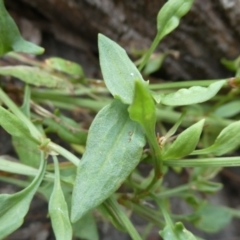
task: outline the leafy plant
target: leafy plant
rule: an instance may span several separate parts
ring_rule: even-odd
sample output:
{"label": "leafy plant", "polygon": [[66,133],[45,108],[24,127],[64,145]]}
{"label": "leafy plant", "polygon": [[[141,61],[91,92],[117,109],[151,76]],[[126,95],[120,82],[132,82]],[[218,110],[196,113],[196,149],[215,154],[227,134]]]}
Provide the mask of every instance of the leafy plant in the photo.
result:
{"label": "leafy plant", "polygon": [[[0,176],[0,180],[18,185],[22,190],[12,195],[0,194],[0,238],[2,239],[20,227],[35,193],[41,194],[49,203],[49,213],[56,239],[70,239],[74,236],[91,240],[98,239],[97,229],[93,216],[97,213],[120,230],[128,232],[132,239],[142,239],[142,234],[135,229],[127,214],[126,208],[150,222],[151,226],[157,226],[161,237],[166,240],[198,239],[185,228],[182,222],[187,222],[206,232],[216,232],[229,223],[232,217],[240,217],[240,212],[221,206],[213,206],[197,193],[214,193],[221,189],[222,185],[211,180],[224,166],[240,166],[240,156],[232,156],[233,151],[239,147],[239,98],[238,60],[232,63],[225,60],[224,64],[236,72],[236,76],[231,79],[202,81],[192,81],[152,84],[144,80],[140,72],[147,65],[151,69],[149,58],[161,40],[178,26],[180,20],[191,8],[194,0],[169,0],[160,11],[157,18],[157,35],[151,47],[139,61],[139,71],[123,48],[104,35],[99,34],[98,41],[101,68],[104,82],[101,86],[95,85],[85,75],[82,69],[78,64],[59,58],[50,58],[43,62],[28,59],[26,55],[10,53],[5,57],[17,59],[21,64],[17,66],[8,66],[0,67],[0,75],[14,77],[22,81],[25,86],[23,103],[20,108],[7,94],[7,83],[3,81],[0,96],[2,107],[0,107],[0,124],[12,137],[12,142],[18,156],[19,161],[11,161],[5,156],[0,156],[0,170],[30,177],[20,182],[16,176]],[[0,55],[12,51],[18,51],[37,54],[42,53],[43,49],[23,40],[14,22],[4,8],[3,0],[0,0]],[[85,129],[81,124],[64,115],[62,110],[73,110],[80,107],[97,113],[89,129]],[[189,175],[189,182],[172,189],[164,187],[165,177],[171,169],[178,172],[186,168],[193,168]],[[171,210],[171,197],[181,198],[194,209],[191,214],[174,215]],[[69,144],[69,149],[65,149],[47,136],[50,132],[56,133],[63,141]],[[143,162],[153,167],[147,178],[136,167]],[[232,105],[232,112],[224,114],[225,106]],[[156,131],[156,125],[161,125],[161,137]],[[222,88],[229,92],[227,96],[221,93]],[[61,155],[64,160],[60,161],[57,155]],[[172,128],[166,130],[170,123]],[[108,96],[109,91],[114,99]]]}

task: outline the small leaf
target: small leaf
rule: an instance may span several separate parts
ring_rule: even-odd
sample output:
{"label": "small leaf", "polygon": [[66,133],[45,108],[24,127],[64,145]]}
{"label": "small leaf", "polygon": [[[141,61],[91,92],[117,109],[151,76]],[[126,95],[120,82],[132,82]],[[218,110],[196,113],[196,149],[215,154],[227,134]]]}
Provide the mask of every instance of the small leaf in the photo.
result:
{"label": "small leaf", "polygon": [[37,67],[33,67],[25,66],[17,65],[19,66],[14,66],[0,67],[0,75],[8,76],[12,76],[18,78],[26,83],[36,86],[40,87],[40,86],[44,87],[55,88],[64,88],[71,89],[71,84],[65,79],[59,77],[55,75],[49,73]]}
{"label": "small leaf", "polygon": [[165,59],[169,53],[163,53],[159,54],[155,54],[150,58],[145,67],[143,71],[144,76],[145,75],[149,75],[157,71],[158,70],[159,70],[163,63]]}
{"label": "small leaf", "polygon": [[135,80],[144,81],[140,73],[132,62],[129,58],[124,49],[114,42],[105,36],[99,33],[98,40],[98,44],[100,56],[100,64],[104,80],[108,89],[115,98],[121,99],[122,103],[131,104],[133,99],[134,94]]}
{"label": "small leaf", "polygon": [[171,32],[179,25],[181,17],[183,17],[190,9],[194,1],[195,0],[168,0],[160,10],[157,17],[157,34],[151,46],[148,51],[144,56],[139,68],[141,71],[146,64],[149,58],[156,48],[161,40],[167,35]]}
{"label": "small leaf", "polygon": [[163,237],[164,240],[197,240],[197,239],[192,233],[185,229],[184,225],[180,222],[177,222],[174,226],[166,225],[166,227],[161,231],[160,232],[160,236]]}
{"label": "small leaf", "polygon": [[233,216],[233,215],[229,209],[224,207],[211,204],[207,203],[205,203],[199,207],[199,209],[194,212],[194,215],[196,215],[196,217],[193,223],[196,227],[206,232],[210,233],[214,233],[219,231],[227,225],[229,224]]}
{"label": "small leaf", "polygon": [[144,133],[140,125],[129,118],[126,105],[122,104],[119,100],[115,100],[109,105],[105,107],[98,113],[89,130],[86,149],[82,159],[80,162],[78,167],[76,180],[73,191],[72,204],[71,219],[74,223],[81,218],[86,212],[92,209],[100,204],[119,188],[122,183],[137,165],[139,163],[145,141]]}
{"label": "small leaf", "polygon": [[194,189],[196,188],[197,191],[199,191],[207,193],[215,193],[222,189],[223,185],[223,184],[215,182],[214,182],[203,180],[199,181],[198,180],[195,184],[190,187]]}
{"label": "small leaf", "polygon": [[28,187],[21,191],[17,193],[11,195],[7,194],[1,194],[0,197],[0,223],[1,221],[0,228],[0,239],[3,239],[22,225],[24,217],[28,211],[31,201],[39,186],[42,181],[45,171],[46,165],[47,164],[42,153],[41,160],[41,164],[38,175],[36,177],[33,181]]}
{"label": "small leaf", "polygon": [[181,18],[190,10],[194,0],[169,0],[161,9],[158,14],[157,19],[157,27],[158,33],[161,37],[162,38],[174,30],[179,24]]}
{"label": "small leaf", "polygon": [[154,101],[149,91],[144,85],[142,82],[136,80],[135,85],[135,92],[133,102],[128,109],[130,116],[131,119],[140,123],[146,131],[153,131],[155,130],[156,116],[156,111]]}
{"label": "small leaf", "polygon": [[211,84],[207,88],[198,86],[195,86],[188,89],[181,89],[174,93],[171,93],[164,96],[161,101],[162,104],[170,106],[181,106],[199,103],[204,102],[210,99],[216,95],[217,93],[222,87],[226,82],[225,80],[221,80]]}
{"label": "small leaf", "polygon": [[220,156],[230,152],[237,148],[240,144],[240,121],[239,121],[232,123],[222,130],[215,141],[213,145],[207,148],[199,150],[194,151],[193,154],[209,154],[209,153],[213,154],[217,156]]}
{"label": "small leaf", "polygon": [[99,240],[97,226],[94,217],[93,218],[92,213],[89,212],[85,214],[80,220],[73,224],[73,228],[74,236],[80,238],[80,239],[91,240]]}
{"label": "small leaf", "polygon": [[33,54],[41,54],[45,51],[44,50],[43,48],[39,47],[32,43],[24,40],[21,36],[17,27],[13,20],[6,10],[3,0],[0,0],[0,56],[10,51],[15,51],[28,53]]}
{"label": "small leaf", "polygon": [[57,158],[54,155],[53,157],[55,169],[55,177],[54,186],[49,202],[49,212],[54,233],[57,240],[71,240],[72,238],[72,227],[70,222],[67,203],[66,203],[62,190],[60,182],[60,176],[58,162]]}
{"label": "small leaf", "polygon": [[215,110],[214,114],[220,117],[227,118],[233,117],[234,116],[240,113],[240,100],[235,100],[220,106],[220,107]]}
{"label": "small leaf", "polygon": [[163,158],[164,160],[173,159],[178,159],[188,155],[189,154],[194,151],[199,141],[203,126],[205,120],[203,119],[191,126],[181,133],[168,149],[164,152]]}
{"label": "small leaf", "polygon": [[66,73],[75,77],[83,77],[84,75],[82,67],[78,64],[74,62],[70,61],[57,57],[51,57],[53,58],[46,59],[45,62],[47,66],[51,67],[51,68],[56,70],[59,71]]}
{"label": "small leaf", "polygon": [[31,135],[29,130],[27,126],[14,115],[4,108],[0,106],[0,124],[9,134],[13,136],[27,138],[36,141]]}

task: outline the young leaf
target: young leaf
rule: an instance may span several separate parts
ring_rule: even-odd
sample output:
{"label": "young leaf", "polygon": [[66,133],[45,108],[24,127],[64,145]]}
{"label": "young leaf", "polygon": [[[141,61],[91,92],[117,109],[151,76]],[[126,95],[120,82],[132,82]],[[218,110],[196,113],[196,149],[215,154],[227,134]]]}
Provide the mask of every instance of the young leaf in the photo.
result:
{"label": "young leaf", "polygon": [[26,83],[36,86],[40,87],[40,86],[44,87],[55,88],[62,88],[71,89],[71,84],[65,79],[59,77],[55,75],[49,73],[37,67],[33,67],[25,66],[17,65],[19,66],[14,66],[0,67],[0,75],[9,76],[9,75],[18,78]]}
{"label": "young leaf", "polygon": [[140,70],[143,69],[149,58],[158,45],[161,40],[178,26],[181,18],[189,11],[194,1],[195,0],[169,0],[161,9],[158,14],[157,19],[157,34],[149,50],[144,57],[141,64],[139,68]]}
{"label": "young leaf", "polygon": [[209,154],[209,153],[213,154],[217,156],[220,156],[230,152],[235,149],[240,145],[240,121],[238,121],[233,123],[232,123],[222,130],[215,141],[213,145],[205,149],[197,150],[193,152],[194,156],[196,154]]}
{"label": "young leaf", "polygon": [[30,140],[36,141],[31,135],[29,130],[27,126],[14,115],[4,108],[0,106],[0,124],[9,134],[13,136],[26,138],[26,137]]}
{"label": "young leaf", "polygon": [[220,80],[222,81],[218,81],[211,84],[207,88],[198,86],[194,86],[188,89],[181,89],[174,93],[171,93],[164,96],[161,101],[162,104],[170,106],[180,106],[194,104],[204,102],[210,99],[216,95],[217,93],[222,87],[226,82],[225,80]]}
{"label": "young leaf", "polygon": [[184,225],[180,222],[177,222],[174,226],[166,225],[164,229],[161,231],[160,232],[160,236],[165,240],[197,240],[197,239],[192,233],[185,229]]}
{"label": "young leaf", "polygon": [[54,163],[55,169],[55,178],[53,191],[50,198],[49,203],[49,212],[54,233],[57,240],[71,240],[72,238],[72,227],[70,222],[67,203],[66,203],[62,190],[60,182],[60,176],[58,162],[56,156],[53,156]]}
{"label": "young leaf", "polygon": [[104,80],[108,89],[114,97],[120,99],[124,103],[131,104],[133,99],[134,93],[134,87],[135,80],[144,81],[140,73],[130,59],[124,49],[114,42],[105,36],[99,33],[98,40],[98,44],[100,56],[100,64]]}
{"label": "young leaf", "polygon": [[11,195],[7,194],[1,194],[0,197],[0,223],[1,221],[0,228],[0,239],[3,239],[22,225],[24,217],[28,211],[31,202],[33,197],[39,186],[43,178],[45,172],[46,164],[43,154],[41,156],[41,163],[38,174],[33,181],[28,187],[21,191],[17,193]]}
{"label": "young leaf", "polygon": [[119,188],[122,183],[136,166],[139,162],[142,152],[143,147],[145,144],[145,139],[143,131],[140,125],[136,122],[131,120],[128,115],[127,106],[123,104],[118,100],[114,100],[111,104],[105,107],[98,113],[89,130],[86,149],[82,159],[80,162],[78,167],[76,180],[73,191],[72,202],[71,219],[74,223],[87,212],[100,204]]}
{"label": "young leaf", "polygon": [[75,77],[83,77],[84,75],[84,73],[82,67],[78,64],[74,62],[70,61],[57,57],[53,57],[45,60],[46,65],[53,69],[66,73]]}
{"label": "young leaf", "polygon": [[240,113],[240,100],[234,100],[236,101],[232,101],[220,106],[220,107],[215,110],[214,114],[220,117],[227,118],[233,117],[234,116]]}
{"label": "young leaf", "polygon": [[73,232],[74,236],[80,239],[93,240],[97,240],[99,239],[97,227],[96,222],[91,212],[89,212],[85,214],[80,220],[73,224]]}
{"label": "young leaf", "polygon": [[146,131],[146,132],[151,131],[151,132],[155,130],[156,116],[156,111],[154,101],[149,91],[144,85],[142,82],[136,80],[135,85],[135,92],[133,102],[128,109],[130,116],[131,119],[140,123]]}
{"label": "young leaf", "polygon": [[32,43],[24,40],[21,36],[19,31],[16,25],[11,17],[6,10],[4,4],[3,0],[0,0],[0,38],[1,36],[0,45],[0,56],[10,51],[16,51],[28,53],[33,54],[41,54],[45,51],[44,50],[43,48],[39,47]]}
{"label": "young leaf", "polygon": [[206,232],[213,233],[220,231],[224,227],[229,224],[233,216],[233,214],[228,208],[211,204],[210,203],[206,203],[202,205],[194,212],[194,215],[196,215],[196,218],[194,218],[193,224],[198,228]]}
{"label": "young leaf", "polygon": [[167,149],[163,155],[163,159],[165,160],[172,159],[178,159],[188,155],[189,154],[194,151],[199,141],[199,140],[202,130],[204,122],[204,119],[203,119],[191,126],[181,133],[168,149]]}

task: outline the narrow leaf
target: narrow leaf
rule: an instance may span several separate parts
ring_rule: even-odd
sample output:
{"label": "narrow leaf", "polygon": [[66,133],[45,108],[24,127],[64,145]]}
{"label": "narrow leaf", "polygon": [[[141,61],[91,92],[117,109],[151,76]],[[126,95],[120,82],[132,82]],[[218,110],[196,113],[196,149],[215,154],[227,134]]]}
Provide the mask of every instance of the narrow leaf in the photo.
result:
{"label": "narrow leaf", "polygon": [[28,187],[21,191],[17,193],[11,195],[7,194],[1,194],[0,197],[0,223],[1,221],[0,228],[0,239],[3,239],[22,225],[24,217],[28,211],[31,202],[33,197],[39,186],[43,178],[45,172],[46,164],[43,154],[42,153],[41,160],[41,164],[38,175],[36,177],[33,181]]}
{"label": "narrow leaf", "polygon": [[26,83],[36,86],[40,87],[40,86],[44,87],[55,88],[64,88],[71,89],[71,84],[65,79],[59,77],[55,75],[49,73],[37,67],[33,67],[25,66],[17,65],[19,66],[14,66],[0,67],[0,75],[8,76],[12,76],[18,78]]}
{"label": "narrow leaf", "polygon": [[103,35],[99,34],[98,39],[98,44],[100,56],[100,64],[104,80],[108,89],[115,98],[121,99],[122,103],[131,104],[133,99],[134,93],[134,87],[135,80],[139,80],[143,82],[144,81],[140,73],[132,62],[129,58],[125,50],[113,41]]}
{"label": "narrow leaf", "polygon": [[173,159],[178,159],[188,155],[189,154],[194,151],[199,141],[199,140],[202,130],[204,122],[204,119],[203,119],[191,126],[181,133],[168,149],[164,152],[163,158],[164,160]]}
{"label": "narrow leaf", "polygon": [[70,222],[67,203],[66,203],[62,190],[60,182],[60,176],[58,162],[57,158],[54,155],[53,157],[55,169],[55,178],[53,191],[50,198],[49,203],[49,212],[54,233],[57,240],[71,240],[72,238],[72,227]]}
{"label": "narrow leaf", "polygon": [[160,235],[162,236],[164,240],[197,240],[197,239],[192,233],[187,230],[181,222],[177,222],[174,226],[166,225],[166,226],[161,232],[160,230]]}
{"label": "narrow leaf", "polygon": [[217,156],[220,156],[230,152],[237,148],[239,145],[240,147],[240,121],[238,121],[233,123],[232,123],[222,130],[215,141],[213,145],[205,149],[198,150],[193,152],[193,154],[209,154],[209,153],[213,154]]}
{"label": "narrow leaf", "polygon": [[211,84],[207,88],[198,86],[195,86],[188,89],[181,89],[174,93],[171,93],[164,96],[161,101],[162,104],[172,106],[180,106],[194,104],[204,102],[210,99],[216,95],[217,93],[222,87],[226,82],[225,80],[221,80]]}
{"label": "narrow leaf", "polygon": [[10,51],[15,51],[28,53],[33,54],[41,54],[45,51],[44,50],[43,48],[39,47],[32,43],[24,40],[21,36],[19,31],[16,25],[11,17],[6,10],[3,0],[0,0],[0,56]]}
{"label": "narrow leaf", "polygon": [[51,57],[53,58],[46,59],[45,62],[47,66],[51,67],[51,68],[56,70],[59,71],[66,73],[75,77],[83,77],[84,75],[82,67],[78,64],[74,62],[70,61],[57,57]]}
{"label": "narrow leaf", "polygon": [[20,120],[14,115],[4,108],[0,106],[0,124],[9,134],[13,136],[26,138],[36,141],[31,135],[29,130],[27,126]]}
{"label": "narrow leaf", "polygon": [[76,180],[73,191],[72,204],[71,219],[74,223],[87,212],[100,204],[119,188],[122,183],[136,166],[139,162],[142,152],[143,147],[145,144],[145,139],[143,131],[140,125],[129,118],[126,105],[122,104],[119,100],[115,100],[109,105],[105,107],[98,113],[89,130],[86,149],[82,159],[80,162],[78,167]]}
{"label": "narrow leaf", "polygon": [[235,100],[220,106],[220,107],[215,110],[214,114],[215,114],[220,117],[227,118],[233,117],[234,116],[240,113],[240,100]]}

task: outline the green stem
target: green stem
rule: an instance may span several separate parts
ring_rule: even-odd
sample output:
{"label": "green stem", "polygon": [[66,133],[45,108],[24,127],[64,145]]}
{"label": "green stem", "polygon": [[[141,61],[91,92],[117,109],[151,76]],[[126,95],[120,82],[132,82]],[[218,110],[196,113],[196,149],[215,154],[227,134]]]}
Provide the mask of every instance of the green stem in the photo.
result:
{"label": "green stem", "polygon": [[155,37],[153,42],[151,46],[147,52],[143,57],[143,58],[139,67],[138,68],[140,72],[144,67],[148,61],[151,55],[157,47],[161,39],[162,39],[161,34],[157,34]]}
{"label": "green stem", "polygon": [[167,166],[176,167],[231,167],[240,166],[240,157],[221,157],[217,158],[206,158],[190,159],[174,160],[170,160],[164,161],[164,165]]}
{"label": "green stem", "polygon": [[[183,88],[195,86],[207,87],[211,84],[217,81],[223,80],[227,81],[230,79],[220,79],[216,80],[202,80],[184,81],[180,81],[167,83],[149,84],[149,88],[152,90],[157,90],[174,89]],[[224,86],[228,86],[227,82]]]}
{"label": "green stem", "polygon": [[106,202],[113,210],[119,218],[123,224],[133,240],[142,240],[142,239],[139,234],[136,230],[132,223],[120,207],[119,205],[113,197],[113,195],[106,200]]}
{"label": "green stem", "polygon": [[52,142],[51,142],[48,144],[49,148],[65,157],[67,160],[71,161],[74,165],[78,166],[79,162],[80,162],[79,158],[78,158],[73,154],[64,148]]}

